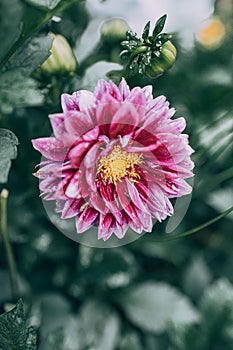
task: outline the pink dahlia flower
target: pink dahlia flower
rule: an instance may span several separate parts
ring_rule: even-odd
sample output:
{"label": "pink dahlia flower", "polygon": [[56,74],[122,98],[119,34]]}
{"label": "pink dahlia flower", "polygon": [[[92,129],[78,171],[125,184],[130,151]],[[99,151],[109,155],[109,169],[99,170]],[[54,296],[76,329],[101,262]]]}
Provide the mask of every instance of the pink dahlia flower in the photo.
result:
{"label": "pink dahlia flower", "polygon": [[192,177],[193,163],[189,157],[193,151],[188,142],[188,136],[182,133],[185,127],[185,118],[171,119],[175,111],[169,104],[164,96],[153,98],[151,85],[143,88],[135,87],[131,91],[123,78],[118,87],[112,82],[99,81],[93,93],[85,90],[81,90],[70,95],[62,94],[62,103],[63,113],[50,115],[54,136],[32,140],[33,146],[47,159],[40,164],[40,170],[35,174],[40,180],[40,189],[45,200],[56,200],[56,210],[61,213],[61,218],[65,219],[75,217],[77,232],[81,233],[87,230],[94,224],[98,226],[98,239],[107,240],[113,233],[119,238],[123,238],[129,226],[138,233],[144,231],[151,232],[153,224],[152,219],[156,219],[160,221],[173,214],[173,207],[169,199],[186,195],[191,192],[191,188],[184,179]]}

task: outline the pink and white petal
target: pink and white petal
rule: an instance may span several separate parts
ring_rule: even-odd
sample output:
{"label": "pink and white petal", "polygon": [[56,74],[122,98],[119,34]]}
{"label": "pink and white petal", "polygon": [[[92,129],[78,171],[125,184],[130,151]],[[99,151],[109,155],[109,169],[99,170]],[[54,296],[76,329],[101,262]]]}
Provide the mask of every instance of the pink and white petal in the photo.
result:
{"label": "pink and white petal", "polygon": [[111,227],[114,220],[112,214],[104,214],[100,213],[99,215],[98,230],[98,239],[102,239],[105,241],[111,237],[113,231],[112,227]]}
{"label": "pink and white petal", "polygon": [[115,222],[115,227],[113,229],[115,235],[120,239],[122,239],[125,235],[128,228],[128,224],[121,225],[117,222]]}
{"label": "pink and white petal", "polygon": [[62,219],[66,219],[71,218],[76,216],[80,213],[80,209],[83,204],[85,204],[85,201],[81,198],[79,199],[68,199],[65,203],[63,207],[61,217]]}
{"label": "pink and white petal", "polygon": [[127,84],[125,79],[123,78],[122,78],[120,83],[119,86],[119,90],[121,94],[123,100],[125,100],[130,93],[130,90],[128,84]]}
{"label": "pink and white petal", "polygon": [[92,121],[85,112],[73,111],[69,111],[68,113],[67,111],[67,116],[65,119],[64,124],[65,122],[65,127],[69,134],[74,135],[76,139],[84,134],[94,127],[94,126]]}
{"label": "pink and white petal", "polygon": [[131,134],[137,126],[139,121],[139,116],[135,107],[131,104],[124,104],[120,106],[120,107],[113,116],[111,122],[111,124],[109,128],[109,132],[110,138],[117,138],[115,137],[120,136],[122,137],[126,135]]}
{"label": "pink and white petal", "polygon": [[59,113],[55,114],[49,115],[51,125],[52,125],[53,132],[56,138],[60,138],[65,134],[66,130],[64,124],[65,115],[62,113]]}
{"label": "pink and white petal", "polygon": [[148,103],[153,100],[153,95],[152,93],[153,89],[152,85],[148,85],[144,87],[143,86],[142,90],[146,98],[147,103]]}
{"label": "pink and white petal", "polygon": [[84,159],[85,154],[87,153],[90,148],[92,144],[89,142],[80,142],[72,148],[69,152],[68,155],[69,160],[70,158],[71,163],[74,168],[79,168]]}
{"label": "pink and white petal", "polygon": [[65,158],[67,154],[68,148],[61,143],[63,142],[53,137],[46,137],[44,138],[40,138],[32,140],[33,147],[37,150],[45,157],[50,160],[57,161],[64,161]]}
{"label": "pink and white petal", "polygon": [[121,105],[121,103],[116,101],[112,96],[105,94],[102,99],[100,103],[97,105],[96,110],[96,120],[98,125],[101,126],[107,125],[110,124],[115,113],[117,112]]}
{"label": "pink and white petal", "polygon": [[65,189],[65,195],[70,198],[77,198],[80,194],[80,190],[79,181],[80,175],[78,171],[77,171],[73,177],[72,177],[68,183],[68,184]]}
{"label": "pink and white petal", "polygon": [[97,165],[99,155],[101,151],[100,147],[101,143],[99,142],[98,142],[92,146],[88,151],[85,156],[84,161],[84,165],[87,169],[92,168],[94,168],[95,169]]}
{"label": "pink and white petal", "polygon": [[123,181],[119,181],[117,184],[116,189],[119,201],[119,204],[120,202],[122,208],[125,212],[130,218],[134,222],[139,224],[139,220],[138,220],[136,212],[134,208],[134,205],[128,197],[128,192],[127,187]]}
{"label": "pink and white petal", "polygon": [[110,83],[104,80],[105,79],[100,79],[97,83],[97,84],[94,91],[94,96],[95,96],[97,101],[101,100],[102,96],[107,92],[108,92],[109,84]]}
{"label": "pink and white petal", "polygon": [[77,233],[82,233],[90,228],[96,220],[99,214],[97,211],[89,206],[87,206],[83,211],[79,217],[76,217],[76,225]]}
{"label": "pink and white petal", "polygon": [[81,90],[76,92],[75,91],[72,95],[66,94],[62,94],[61,99],[62,108],[64,112],[71,111],[76,111],[85,110],[93,105],[95,101],[95,97],[94,97],[93,93],[87,90]]}
{"label": "pink and white petal", "polygon": [[101,197],[100,196],[98,192],[91,192],[90,195],[89,201],[92,207],[99,212],[105,214],[108,212],[108,209],[105,203]]}
{"label": "pink and white petal", "polygon": [[124,180],[126,184],[129,196],[131,199],[134,205],[134,207],[136,207],[140,210],[148,213],[148,209],[147,208],[140,197],[138,190],[136,188],[132,182],[130,182],[126,177],[125,180]]}

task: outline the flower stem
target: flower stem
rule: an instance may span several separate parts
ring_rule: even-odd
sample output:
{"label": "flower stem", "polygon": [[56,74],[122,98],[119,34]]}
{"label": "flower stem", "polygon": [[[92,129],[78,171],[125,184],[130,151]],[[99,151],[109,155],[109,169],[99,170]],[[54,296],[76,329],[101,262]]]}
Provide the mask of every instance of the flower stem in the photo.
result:
{"label": "flower stem", "polygon": [[3,244],[6,252],[8,267],[9,271],[11,288],[12,294],[12,298],[15,299],[18,295],[17,274],[16,266],[12,249],[9,240],[7,229],[7,205],[8,191],[5,189],[3,189],[0,195],[0,214],[1,212],[0,221],[0,232],[2,236]]}
{"label": "flower stem", "polygon": [[182,238],[193,234],[211,225],[224,217],[233,211],[233,205],[232,207],[225,211],[219,215],[208,221],[194,228],[184,232],[176,234],[170,234],[165,236],[159,237],[154,237],[153,236],[152,241],[160,242],[165,241],[169,241]]}

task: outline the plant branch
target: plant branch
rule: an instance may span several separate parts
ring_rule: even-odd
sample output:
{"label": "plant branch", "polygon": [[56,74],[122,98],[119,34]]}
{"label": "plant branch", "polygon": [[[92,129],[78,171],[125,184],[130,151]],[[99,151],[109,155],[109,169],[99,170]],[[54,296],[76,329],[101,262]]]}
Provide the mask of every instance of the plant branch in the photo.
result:
{"label": "plant branch", "polygon": [[13,253],[9,240],[7,229],[7,205],[8,191],[5,189],[3,189],[0,195],[0,211],[1,215],[0,219],[0,232],[2,236],[3,243],[6,253],[9,272],[10,278],[11,288],[12,294],[12,298],[15,299],[18,295],[17,275],[17,271]]}
{"label": "plant branch", "polygon": [[221,214],[210,220],[194,228],[189,230],[175,235],[171,234],[165,236],[159,237],[154,237],[153,236],[152,241],[160,242],[165,241],[170,241],[182,238],[193,234],[209,226],[218,221],[233,211],[233,205],[232,207],[225,211]]}

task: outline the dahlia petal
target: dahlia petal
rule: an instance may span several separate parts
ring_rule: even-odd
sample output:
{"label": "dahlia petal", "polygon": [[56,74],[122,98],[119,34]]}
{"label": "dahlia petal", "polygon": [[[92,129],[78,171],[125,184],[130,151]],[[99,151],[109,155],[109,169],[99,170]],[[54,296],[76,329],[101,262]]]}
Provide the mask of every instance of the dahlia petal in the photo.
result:
{"label": "dahlia petal", "polygon": [[63,207],[61,217],[62,219],[66,219],[71,218],[78,215],[80,211],[81,206],[86,202],[81,198],[82,199],[68,199],[65,203]]}
{"label": "dahlia petal", "polygon": [[146,105],[146,98],[145,94],[141,88],[137,87],[136,87],[134,88],[133,88],[128,96],[127,95],[126,101],[131,103],[135,105],[135,106],[139,105],[144,106]]}
{"label": "dahlia petal", "polygon": [[80,233],[84,232],[85,231],[90,228],[95,221],[98,215],[98,212],[94,209],[89,206],[87,206],[83,211],[79,217],[76,217],[76,224],[77,232]]}
{"label": "dahlia petal", "polygon": [[127,198],[127,188],[123,181],[117,183],[117,192],[120,204],[124,210],[131,219],[133,221],[137,223],[139,223],[139,221],[132,202]]}
{"label": "dahlia petal", "polygon": [[55,114],[49,115],[50,121],[52,126],[53,132],[56,138],[60,138],[61,137],[65,134],[66,130],[64,126],[64,121],[65,117],[63,113],[59,113]]}
{"label": "dahlia petal", "polygon": [[105,214],[108,212],[108,209],[105,203],[100,195],[96,192],[91,192],[89,201],[92,207],[99,212]]}
{"label": "dahlia petal", "polygon": [[70,198],[77,198],[80,194],[79,177],[80,176],[78,171],[77,171],[70,181],[65,191],[65,195]]}
{"label": "dahlia petal", "polygon": [[109,129],[109,132],[110,138],[115,138],[119,135],[120,136],[124,136],[129,134],[133,132],[133,131],[137,125],[139,120],[139,117],[137,112],[134,106],[130,104],[125,104],[127,105],[122,105],[113,116],[111,122]]}
{"label": "dahlia petal", "polygon": [[84,160],[84,165],[87,169],[90,168],[95,169],[97,164],[97,160],[100,152],[100,143],[98,142],[89,149],[89,150],[86,154]]}
{"label": "dahlia petal", "polygon": [[138,211],[136,208],[136,210],[138,214],[138,216],[142,224],[143,228],[143,230],[147,232],[151,232],[153,227],[152,218],[150,213],[142,211]]}
{"label": "dahlia petal", "polygon": [[78,168],[82,162],[86,153],[87,153],[91,146],[90,142],[80,142],[69,151],[68,156],[73,166]]}
{"label": "dahlia petal", "polygon": [[120,239],[122,239],[125,235],[128,228],[128,225],[127,224],[123,225],[121,225],[117,222],[116,221],[115,226],[113,230],[116,236]]}
{"label": "dahlia petal", "polygon": [[90,142],[92,141],[96,141],[98,139],[99,133],[99,127],[97,126],[93,128],[86,132],[82,137],[83,140],[86,141]]}
{"label": "dahlia petal", "polygon": [[115,101],[123,101],[122,96],[118,88],[112,81],[106,82],[106,81],[102,79],[103,80],[99,80],[95,89],[94,94],[97,100],[102,100],[103,96],[111,96]]}
{"label": "dahlia petal", "polygon": [[152,85],[148,85],[148,86],[143,87],[142,90],[146,98],[147,102],[148,102],[153,100],[153,96],[152,92],[153,88]]}
{"label": "dahlia petal", "polygon": [[106,240],[111,236],[112,232],[112,230],[111,225],[114,219],[113,218],[112,214],[108,214],[104,215],[100,213],[99,217],[98,234],[98,239],[101,239]]}
{"label": "dahlia petal", "polygon": [[89,91],[85,90],[81,90],[77,92],[76,92],[71,95],[67,94],[62,94],[61,99],[62,108],[64,112],[71,111],[77,111],[84,110],[93,105],[93,104],[95,100],[93,93]]}
{"label": "dahlia petal", "polygon": [[109,123],[110,124],[111,123],[113,116],[117,111],[119,108],[119,103],[115,103],[117,102],[110,96],[106,96],[106,98],[104,102],[97,106],[96,110],[96,114],[97,124],[99,125],[100,129],[104,135],[108,136]]}
{"label": "dahlia petal", "polygon": [[142,201],[142,199],[141,199],[137,189],[136,188],[133,183],[132,183],[126,178],[125,180],[127,187],[128,192],[131,199],[134,204],[134,206],[138,208],[139,210],[143,211],[148,212],[147,208],[146,207]]}
{"label": "dahlia petal", "polygon": [[158,183],[160,186],[166,193],[169,197],[169,198],[178,197],[185,195],[190,194],[192,190],[192,187],[184,180],[180,178],[176,179],[172,178],[171,180],[165,179],[165,181],[158,182]]}
{"label": "dahlia petal", "polygon": [[94,104],[95,100],[94,94],[91,92],[86,90],[82,90],[80,91],[79,100],[79,106],[80,110],[85,110],[87,109]]}
{"label": "dahlia petal", "polygon": [[57,161],[64,161],[65,158],[68,150],[68,148],[64,146],[62,142],[59,140],[53,137],[48,137],[44,138],[40,138],[32,140],[33,147],[37,150],[45,157],[50,160]]}
{"label": "dahlia petal", "polygon": [[119,90],[123,99],[124,101],[130,93],[130,90],[128,85],[125,79],[123,78],[122,78],[120,83],[119,86]]}
{"label": "dahlia petal", "polygon": [[91,119],[83,112],[75,111],[69,111],[68,113],[67,111],[67,116],[64,121],[66,130],[70,135],[74,135],[76,139],[81,136],[83,135],[91,129],[93,128],[93,123]]}

